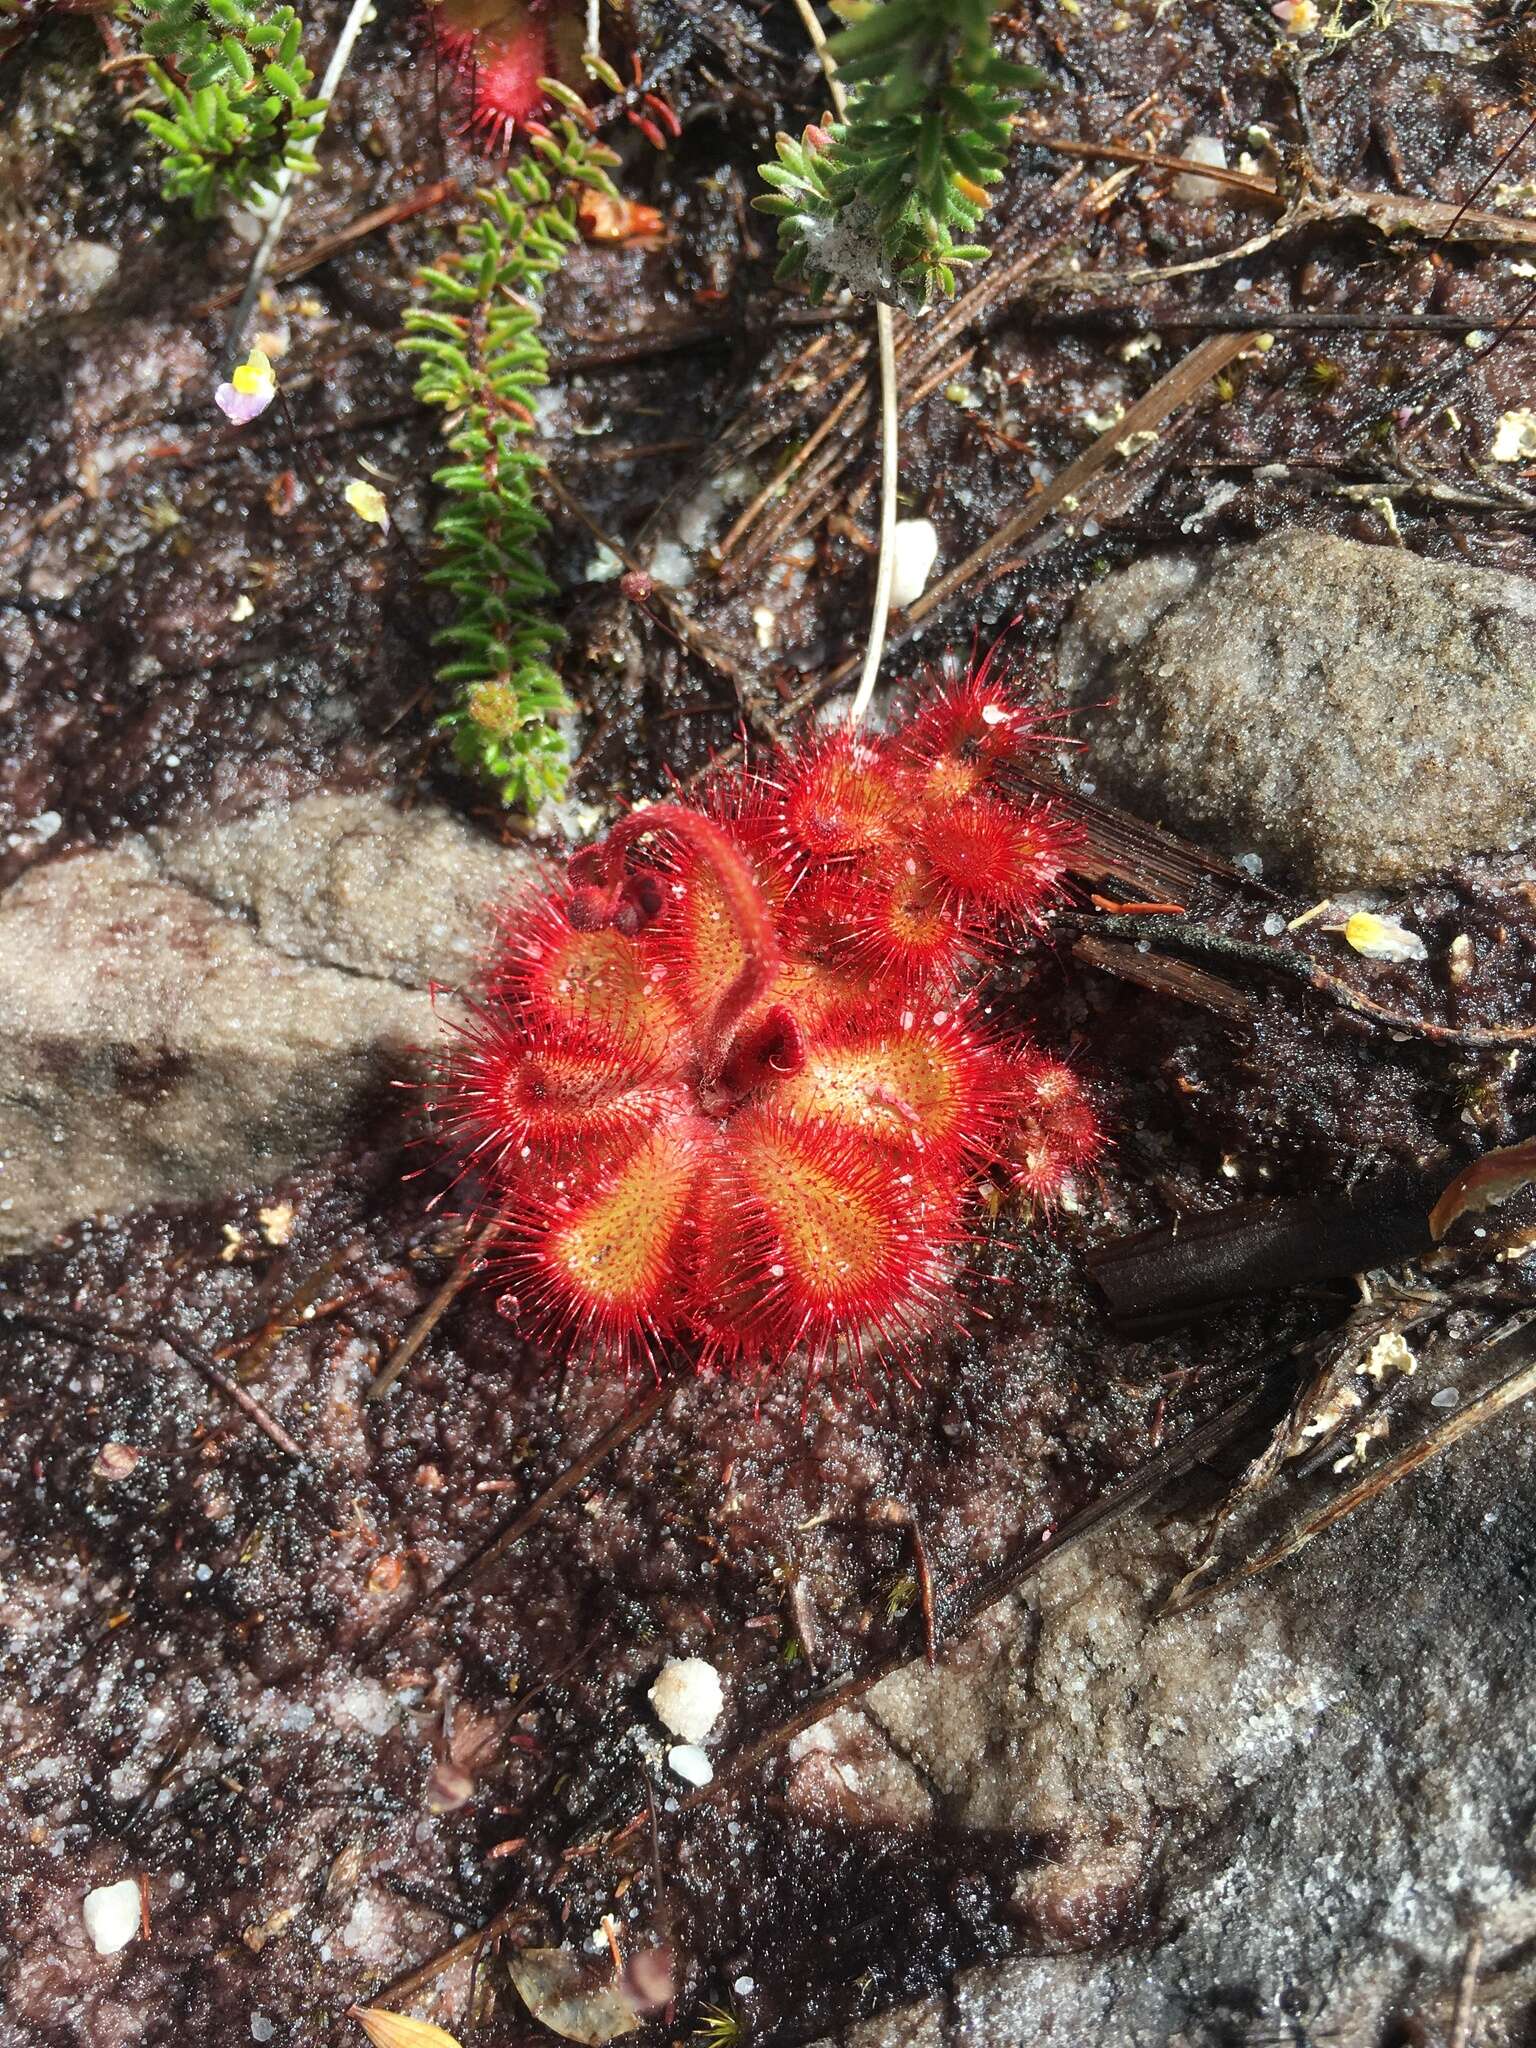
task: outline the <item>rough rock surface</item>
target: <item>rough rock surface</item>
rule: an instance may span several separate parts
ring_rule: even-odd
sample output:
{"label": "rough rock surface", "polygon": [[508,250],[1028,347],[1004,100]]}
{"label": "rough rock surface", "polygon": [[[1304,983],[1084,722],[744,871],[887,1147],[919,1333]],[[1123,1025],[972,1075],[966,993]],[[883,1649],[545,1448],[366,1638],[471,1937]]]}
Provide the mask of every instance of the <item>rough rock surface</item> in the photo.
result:
{"label": "rough rock surface", "polygon": [[507,891],[523,865],[441,811],[397,814],[383,797],[318,797],[236,823],[139,838],[35,867],[0,899],[0,1254],[25,1248],[83,1215],[211,1194],[319,1155],[353,1127],[357,1110],[436,1032],[428,984],[464,981],[487,929],[487,904]]}
{"label": "rough rock surface", "polygon": [[1151,557],[1105,580],[1082,596],[1061,644],[1061,679],[1067,698],[1086,713],[1074,727],[1089,744],[1093,778],[1133,802],[1204,831],[1231,854],[1254,853],[1299,881],[1319,887],[1406,882],[1471,853],[1518,848],[1536,827],[1536,588],[1525,577],[1425,560],[1400,550],[1291,530],[1255,543],[1203,555]]}
{"label": "rough rock surface", "polygon": [[251,921],[262,944],[280,953],[421,989],[436,981],[457,986],[472,975],[487,935],[487,909],[503,898],[527,867],[527,860],[478,836],[444,809],[400,810],[381,794],[318,795],[229,823],[148,835],[166,875]]}
{"label": "rough rock surface", "polygon": [[[1052,1845],[1035,1871],[1024,1854],[1014,1898],[1027,1946],[1044,1952],[962,1974],[949,1994],[853,2028],[844,2048],[1166,2048],[1258,2041],[1340,2040],[1362,2048],[1441,2033],[1471,1926],[1482,1928],[1487,1953],[1481,2043],[1524,2042],[1532,1985],[1517,1966],[1536,1933],[1536,1893],[1530,1882],[1536,1815],[1522,1758],[1536,1739],[1536,1704],[1525,1667],[1536,1534],[1536,1459],[1527,1404],[1270,1576],[1177,1619],[1156,1616],[1188,1550],[1189,1526],[1123,1525],[1052,1567],[1032,1600],[1002,1609],[940,1670],[914,1665],[881,1685],[866,1702],[864,1748],[882,1736],[926,1790],[907,1795],[913,1821],[929,1796],[947,1822]],[[852,1753],[848,1728],[812,1731],[801,1745]],[[1429,2034],[1393,2031],[1414,2018]]]}

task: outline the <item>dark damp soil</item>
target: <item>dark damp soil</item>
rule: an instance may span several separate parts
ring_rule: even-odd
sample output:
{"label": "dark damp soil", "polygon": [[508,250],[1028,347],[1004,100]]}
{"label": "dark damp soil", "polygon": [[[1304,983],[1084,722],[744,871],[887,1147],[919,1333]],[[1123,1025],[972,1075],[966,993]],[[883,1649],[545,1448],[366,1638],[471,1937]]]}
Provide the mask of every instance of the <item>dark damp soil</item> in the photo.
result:
{"label": "dark damp soil", "polygon": [[[1340,1289],[1252,1304],[1146,1342],[1115,1333],[1082,1262],[1093,1245],[1177,1213],[1444,1166],[1530,1126],[1530,1063],[1383,1032],[1287,985],[1265,989],[1246,1027],[1083,970],[1063,936],[1004,976],[1004,1000],[1057,1044],[1077,1043],[1117,1143],[1099,1183],[1047,1230],[1021,1237],[1007,1218],[975,1254],[989,1315],[902,1380],[835,1389],[688,1384],[519,1546],[466,1588],[435,1590],[644,1393],[530,1358],[488,1290],[462,1296],[387,1404],[360,1395],[458,1253],[394,1124],[360,1130],[346,1156],[211,1208],[90,1226],[5,1272],[3,1507],[9,1784],[0,1807],[0,2040],[45,2048],[355,2039],[342,2011],[493,1919],[516,1944],[581,1942],[613,1911],[630,1949],[668,1950],[676,2001],[644,2038],[684,2039],[712,2003],[746,2011],[756,2042],[798,2042],[1044,1936],[1008,1909],[1009,1883],[1056,1848],[800,1802],[782,1752],[697,1809],[644,1793],[644,1692],[663,1654],[706,1654],[726,1678],[725,1756],[796,1716],[827,1684],[922,1649],[909,1521],[923,1533],[942,1631],[962,1623],[972,1589],[1338,1318]],[[399,223],[273,290],[258,323],[281,336],[288,409],[236,434],[208,406],[225,316],[205,308],[242,281],[250,243],[166,212],[89,17],[48,17],[0,63],[0,118],[25,220],[0,219],[0,879],[78,843],[316,788],[381,786],[492,818],[433,741],[426,550],[434,438],[392,345],[407,282],[456,208]],[[1091,293],[1082,273],[1182,264],[1261,232],[1270,216],[1181,200],[1141,175],[1088,202],[1090,175],[1022,140],[994,214],[1000,254],[1049,245],[1051,284],[1026,271],[947,346],[903,426],[906,508],[934,518],[947,562],[999,524],[1216,319],[1276,320],[1274,348],[1243,365],[1118,511],[1021,566],[994,565],[913,649],[1023,615],[1021,645],[1045,649],[1083,582],[1150,548],[1304,522],[1379,541],[1387,515],[1410,548],[1528,570],[1530,512],[1472,469],[1500,414],[1530,390],[1528,342],[1467,349],[1513,302],[1518,254],[1333,228],[1284,239],[1230,266]],[[624,189],[664,214],[659,248],[585,248],[551,293],[551,464],[610,534],[673,541],[750,426],[760,483],[866,365],[866,323],[777,298],[750,166],[821,103],[791,7],[643,8],[632,32],[685,123],[664,155],[620,122]],[[1465,201],[1525,120],[1496,19],[1414,9],[1289,77],[1263,8],[1222,0],[1210,8],[1039,9],[1012,27],[1049,75],[1048,131],[1176,148],[1190,134],[1262,127],[1280,158],[1337,184]],[[590,799],[653,791],[862,645],[873,521],[871,443],[850,433],[834,474],[752,569],[699,570],[683,600],[718,651],[712,668],[594,570],[593,536],[556,522]],[[342,90],[325,168],[294,209],[293,250],[474,160],[450,132],[410,9],[383,4]],[[1523,869],[1468,869],[1413,896],[1419,929],[1478,940],[1462,1024],[1502,1024],[1530,1009],[1536,911]],[[105,1980],[79,1931],[81,1893],[128,1868],[144,1873],[153,1930]],[[499,1993],[473,2033],[490,2047],[534,2038],[490,1957],[445,1978],[461,1999]],[[60,299],[54,257],[80,240],[106,244],[120,266],[94,305]],[[340,482],[379,475],[396,521],[388,540],[350,521]],[[1429,376],[1447,399],[1400,462],[1391,410]],[[293,1458],[209,1386],[225,1369],[302,1448]],[[1213,892],[1211,927],[1250,938],[1276,905]],[[1086,1933],[1108,1943],[1155,1933],[1157,1904],[1139,1898]],[[1411,966],[1376,985],[1406,1011],[1436,992]],[[1395,315],[1445,317],[1446,329],[1349,326]],[[1417,492],[1417,469],[1454,481],[1460,498]],[[293,1206],[287,1243],[259,1210]]]}
{"label": "dark damp soil", "polygon": [[[254,2013],[297,2043],[337,2040],[339,2011],[491,1920],[517,1945],[557,1944],[615,1914],[627,1950],[666,1949],[680,2026],[711,2004],[746,2005],[761,2040],[801,2041],[987,1957],[1054,1945],[1060,1931],[1009,1906],[1021,1867],[1048,1873],[1065,1844],[956,1830],[859,1800],[829,1811],[783,1749],[695,1812],[665,1770],[647,1804],[644,1693],[664,1654],[706,1655],[727,1688],[718,1765],[848,1677],[922,1650],[908,1517],[923,1535],[944,1633],[963,1628],[975,1588],[1337,1319],[1347,1287],[1257,1303],[1142,1342],[1115,1333],[1083,1268],[1084,1252],[1129,1228],[1245,1193],[1293,1193],[1456,1161],[1467,1148],[1469,1102],[1490,1135],[1531,1117],[1526,1072],[1357,1029],[1318,1000],[1269,999],[1244,1033],[1045,954],[1015,1003],[1078,1027],[1117,1146],[1100,1183],[1048,1230],[1021,1238],[1007,1222],[976,1251],[974,1285],[991,1319],[926,1361],[917,1384],[872,1377],[867,1389],[680,1384],[650,1422],[511,1552],[465,1583],[438,1590],[646,1389],[550,1368],[524,1353],[491,1288],[464,1295],[388,1403],[362,1401],[369,1378],[452,1264],[453,1232],[430,1221],[394,1129],[361,1133],[354,1156],[213,1208],[98,1225],[7,1271],[5,1496],[11,1813],[1,1850],[13,2038],[44,2044],[238,2040]],[[83,1888],[126,1867],[146,1874],[155,1931],[104,1985],[75,1921]],[[1528,988],[1536,915],[1522,886],[1484,870],[1425,894],[1424,912],[1504,921],[1511,987]],[[226,1369],[298,1443],[295,1459],[211,1391],[198,1365]],[[1157,1903],[1137,1891],[1078,1936],[1120,1943],[1156,1933]],[[507,1993],[475,2038],[527,2039]],[[1273,911],[1228,906],[1204,921],[1236,938]],[[273,1247],[259,1211],[292,1207],[291,1241]],[[1494,968],[1477,1014],[1505,1006]]]}

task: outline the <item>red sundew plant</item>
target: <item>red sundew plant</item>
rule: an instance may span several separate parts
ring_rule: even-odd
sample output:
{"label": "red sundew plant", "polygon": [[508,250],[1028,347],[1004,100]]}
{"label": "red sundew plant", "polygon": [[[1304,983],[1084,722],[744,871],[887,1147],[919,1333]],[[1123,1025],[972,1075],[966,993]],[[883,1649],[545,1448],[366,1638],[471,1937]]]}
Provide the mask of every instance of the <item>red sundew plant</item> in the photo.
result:
{"label": "red sundew plant", "polygon": [[[428,0],[427,20],[437,54],[448,62],[466,87],[469,107],[463,129],[489,149],[507,155],[519,134],[540,133],[551,99],[547,80],[574,91],[586,79],[581,11],[568,0]],[[638,55],[632,58],[634,87],[626,93],[617,74],[598,63],[593,72],[620,93],[620,110],[658,151],[682,134],[681,122],[663,93],[646,88]]]}
{"label": "red sundew plant", "polygon": [[1050,805],[1017,792],[1009,773],[1038,741],[1038,718],[988,661],[965,673],[952,663],[940,691],[889,737],[838,730],[810,737],[763,771],[718,776],[698,807],[668,802],[638,809],[570,860],[565,880],[523,900],[506,915],[485,998],[445,1059],[436,1102],[444,1133],[483,1178],[504,1249],[499,1257],[521,1324],[549,1346],[628,1365],[676,1343],[706,1371],[770,1372],[798,1353],[816,1374],[838,1358],[904,1357],[928,1331],[957,1318],[956,1285],[983,1185],[1009,1185],[1043,1206],[1101,1149],[1097,1121],[1070,1066],[993,1022],[981,986],[999,940],[1037,925],[1059,890],[1072,829]]}
{"label": "red sundew plant", "polygon": [[469,103],[465,128],[489,148],[506,153],[518,133],[527,131],[550,107],[543,79],[580,77],[581,25],[574,8],[548,9],[537,0],[443,0],[432,0],[426,13],[437,50],[464,82]]}

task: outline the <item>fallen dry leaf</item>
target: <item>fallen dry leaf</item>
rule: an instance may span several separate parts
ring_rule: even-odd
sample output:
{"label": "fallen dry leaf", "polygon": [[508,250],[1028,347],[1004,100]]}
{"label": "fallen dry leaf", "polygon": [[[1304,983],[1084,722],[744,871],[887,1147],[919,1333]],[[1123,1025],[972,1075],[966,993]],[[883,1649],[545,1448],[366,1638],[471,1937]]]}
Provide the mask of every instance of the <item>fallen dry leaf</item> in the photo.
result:
{"label": "fallen dry leaf", "polygon": [[[562,2038],[594,2048],[637,2030],[640,2023],[632,2007],[611,1980],[594,1976],[594,1970],[602,1967],[568,1949],[530,1948],[512,1955],[508,1968],[518,1992],[533,2017]],[[397,2048],[397,2044],[383,2044],[383,2048]]]}
{"label": "fallen dry leaf", "polygon": [[1429,1214],[1429,1225],[1432,1236],[1438,1243],[1463,1214],[1486,1210],[1536,1181],[1536,1139],[1529,1139],[1513,1146],[1490,1151],[1461,1170],[1448,1185]]}
{"label": "fallen dry leaf", "polygon": [[435,2024],[379,2008],[356,2008],[348,2008],[348,2015],[360,2023],[376,2048],[461,2048],[457,2038]]}

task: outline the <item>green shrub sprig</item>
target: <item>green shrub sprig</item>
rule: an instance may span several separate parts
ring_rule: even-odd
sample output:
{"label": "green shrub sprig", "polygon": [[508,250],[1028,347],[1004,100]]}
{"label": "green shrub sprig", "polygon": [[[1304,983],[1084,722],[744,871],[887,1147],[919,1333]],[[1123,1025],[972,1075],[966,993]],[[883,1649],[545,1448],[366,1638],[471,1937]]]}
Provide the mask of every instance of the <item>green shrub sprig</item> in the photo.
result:
{"label": "green shrub sprig", "polygon": [[916,306],[955,292],[957,268],[985,260],[987,248],[973,238],[1006,162],[1014,97],[1045,82],[1039,70],[1002,59],[992,45],[989,0],[883,0],[858,8],[858,18],[829,47],[849,96],[846,119],[808,130],[804,140],[778,137],[778,162],[761,167],[762,178],[775,189],[753,203],[779,219],[780,280],[804,277],[818,299],[835,284],[848,284],[861,293]]}
{"label": "green shrub sprig", "polygon": [[433,474],[446,495],[435,522],[439,558],[428,579],[453,593],[458,615],[437,637],[456,651],[438,672],[455,697],[441,721],[462,764],[494,784],[506,806],[535,810],[546,797],[563,794],[568,767],[567,745],[555,721],[571,707],[550,658],[565,637],[545,609],[557,590],[543,564],[540,543],[548,527],[532,490],[542,460],[529,441],[535,430],[537,396],[548,380],[548,359],[539,334],[539,297],[578,235],[577,208],[583,188],[617,197],[607,172],[619,159],[567,117],[529,137],[531,155],[509,168],[505,185],[481,192],[481,215],[461,232],[460,246],[419,278],[424,302],[407,310],[402,348],[421,362],[415,395],[445,412],[451,461]]}
{"label": "green shrub sprig", "polygon": [[126,18],[137,24],[150,76],[164,97],[165,111],[143,108],[135,113],[163,151],[162,192],[167,199],[187,199],[198,217],[208,217],[225,197],[237,204],[264,203],[277,191],[281,175],[311,172],[318,167],[309,147],[324,122],[325,102],[312,96],[313,74],[303,55],[301,19],[288,4],[267,8],[242,0],[136,0]]}

